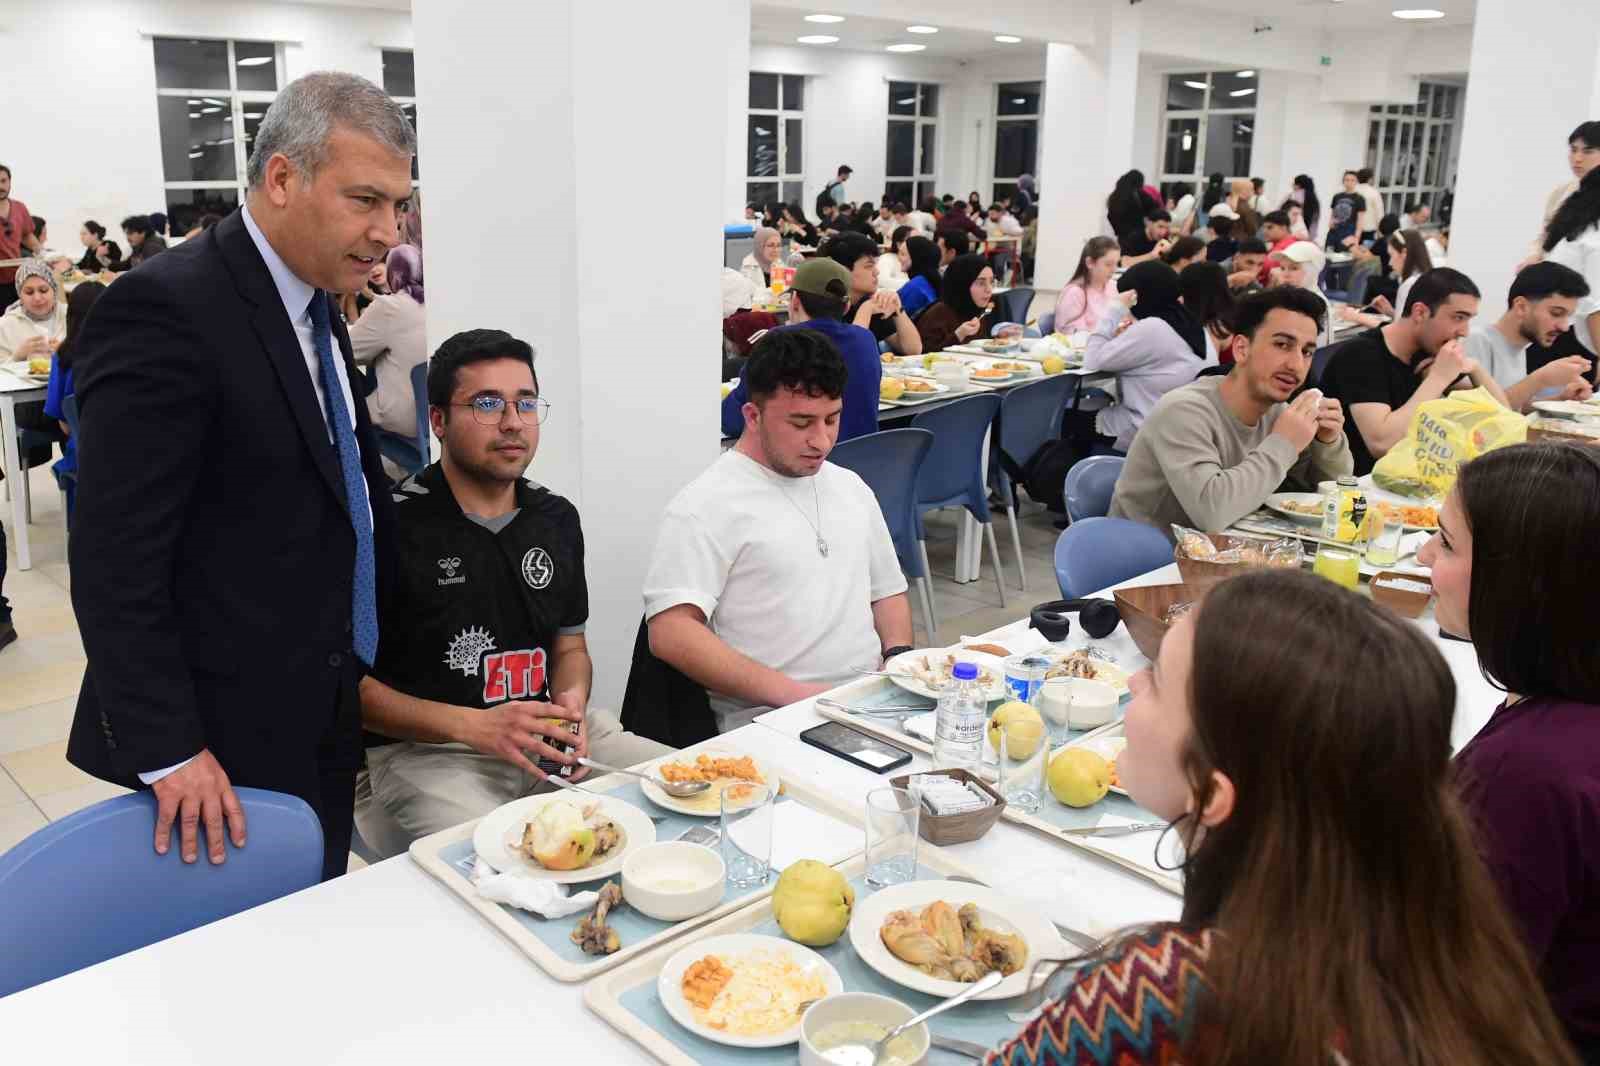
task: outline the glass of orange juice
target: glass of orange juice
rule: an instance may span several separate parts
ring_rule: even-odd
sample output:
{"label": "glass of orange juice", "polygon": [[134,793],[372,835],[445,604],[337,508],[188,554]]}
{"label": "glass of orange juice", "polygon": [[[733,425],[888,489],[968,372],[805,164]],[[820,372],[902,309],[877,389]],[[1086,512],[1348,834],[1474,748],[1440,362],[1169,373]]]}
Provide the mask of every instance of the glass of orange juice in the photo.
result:
{"label": "glass of orange juice", "polygon": [[1359,586],[1361,554],[1353,550],[1322,544],[1316,555],[1313,568],[1313,572],[1348,589],[1356,590]]}

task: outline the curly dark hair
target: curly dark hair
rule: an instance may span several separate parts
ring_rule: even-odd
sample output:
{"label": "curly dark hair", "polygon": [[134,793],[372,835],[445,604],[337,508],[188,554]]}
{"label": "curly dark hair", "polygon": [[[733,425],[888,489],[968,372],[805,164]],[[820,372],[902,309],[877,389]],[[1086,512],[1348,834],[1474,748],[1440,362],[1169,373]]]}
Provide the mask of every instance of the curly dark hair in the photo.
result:
{"label": "curly dark hair", "polygon": [[837,348],[827,337],[812,329],[795,328],[770,331],[754,345],[744,371],[744,380],[750,399],[759,406],[781,388],[803,393],[810,397],[841,398],[847,379],[847,367]]}

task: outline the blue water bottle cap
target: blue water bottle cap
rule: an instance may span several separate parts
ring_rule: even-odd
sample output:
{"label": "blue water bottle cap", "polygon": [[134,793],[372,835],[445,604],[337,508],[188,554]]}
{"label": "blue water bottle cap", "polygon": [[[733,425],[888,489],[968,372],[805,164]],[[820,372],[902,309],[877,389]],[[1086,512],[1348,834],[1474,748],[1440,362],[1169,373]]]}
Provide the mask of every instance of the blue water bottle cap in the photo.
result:
{"label": "blue water bottle cap", "polygon": [[976,680],[978,673],[977,665],[969,662],[959,662],[953,667],[952,674],[953,678],[959,681],[969,681]]}

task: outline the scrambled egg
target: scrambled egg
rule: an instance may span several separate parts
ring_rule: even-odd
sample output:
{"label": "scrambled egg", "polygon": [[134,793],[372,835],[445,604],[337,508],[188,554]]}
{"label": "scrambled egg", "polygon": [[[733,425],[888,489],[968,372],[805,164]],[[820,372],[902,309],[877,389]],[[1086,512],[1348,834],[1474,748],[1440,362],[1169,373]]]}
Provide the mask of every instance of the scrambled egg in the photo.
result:
{"label": "scrambled egg", "polygon": [[[800,1018],[799,1005],[806,1000],[821,998],[829,994],[823,975],[798,965],[789,955],[779,952],[758,952],[742,958],[727,960],[708,955],[685,972],[682,989],[696,1019],[707,1027],[739,1036],[763,1036],[782,1032],[797,1024]],[[707,1006],[701,1005],[707,991],[714,985],[720,985]]]}

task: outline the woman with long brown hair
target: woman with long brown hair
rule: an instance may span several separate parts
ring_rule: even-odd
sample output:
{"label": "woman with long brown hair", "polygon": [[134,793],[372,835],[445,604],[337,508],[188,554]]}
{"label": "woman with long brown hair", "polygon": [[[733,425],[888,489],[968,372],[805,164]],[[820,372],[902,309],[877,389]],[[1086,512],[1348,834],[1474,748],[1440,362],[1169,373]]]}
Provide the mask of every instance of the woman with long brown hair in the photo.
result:
{"label": "woman with long brown hair", "polygon": [[1455,685],[1443,658],[1419,629],[1355,595],[1303,571],[1259,571],[1225,581],[1168,632],[1153,670],[1138,676],[1126,718],[1127,748],[1118,761],[1122,782],[1138,803],[1170,822],[1184,852],[1185,897],[1180,921],[1125,934],[1088,961],[1063,997],[986,1061],[1007,1066],[1159,1063],[1234,1066],[1406,1063],[1410,1066],[1576,1064],[1474,845],[1449,769]]}
{"label": "woman with long brown hair", "polygon": [[1600,538],[1600,450],[1552,443],[1499,448],[1463,466],[1440,515],[1440,532],[1418,555],[1432,569],[1440,627],[1473,641],[1484,676],[1508,696],[1456,759],[1464,799],[1480,826],[1484,856],[1537,964],[1557,1014],[1586,1062],[1600,1063],[1600,686],[1600,658],[1594,649],[1592,588],[1574,575]]}
{"label": "woman with long brown hair", "polygon": [[1094,330],[1116,297],[1112,278],[1120,259],[1119,242],[1113,237],[1098,236],[1089,239],[1084,246],[1074,273],[1060,293],[1054,316],[1054,331],[1065,334]]}

